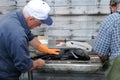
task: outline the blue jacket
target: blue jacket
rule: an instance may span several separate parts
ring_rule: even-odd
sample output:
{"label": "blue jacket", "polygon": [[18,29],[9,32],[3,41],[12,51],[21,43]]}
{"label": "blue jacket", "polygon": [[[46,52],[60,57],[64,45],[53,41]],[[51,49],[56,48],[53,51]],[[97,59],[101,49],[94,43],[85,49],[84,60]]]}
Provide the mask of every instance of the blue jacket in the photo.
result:
{"label": "blue jacket", "polygon": [[31,32],[27,24],[26,23],[26,22],[22,13],[22,11],[17,11],[19,12],[15,12],[9,13],[3,16],[0,20],[0,80],[18,80],[18,79],[22,72],[23,73],[27,71],[31,68],[33,64],[32,61],[29,56],[29,44],[28,42],[34,38],[34,36]]}

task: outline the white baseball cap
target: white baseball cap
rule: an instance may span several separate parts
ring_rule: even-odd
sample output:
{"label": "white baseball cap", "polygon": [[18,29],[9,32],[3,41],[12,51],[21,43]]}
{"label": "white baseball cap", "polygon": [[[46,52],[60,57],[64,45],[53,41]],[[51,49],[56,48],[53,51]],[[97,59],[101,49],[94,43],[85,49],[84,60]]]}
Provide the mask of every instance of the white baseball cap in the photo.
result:
{"label": "white baseball cap", "polygon": [[24,7],[26,11],[27,11],[30,16],[32,16],[41,21],[45,24],[50,25],[53,23],[52,19],[49,15],[50,9],[49,5],[45,2],[41,0],[32,0],[28,2],[25,7]]}

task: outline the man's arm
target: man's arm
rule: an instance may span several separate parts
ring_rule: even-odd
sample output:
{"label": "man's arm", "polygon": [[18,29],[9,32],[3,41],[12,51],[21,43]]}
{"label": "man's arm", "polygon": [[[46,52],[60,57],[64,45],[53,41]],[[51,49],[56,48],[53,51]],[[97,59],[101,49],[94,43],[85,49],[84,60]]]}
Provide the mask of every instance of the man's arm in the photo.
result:
{"label": "man's arm", "polygon": [[108,56],[103,56],[98,54],[99,58],[103,61],[108,60]]}
{"label": "man's arm", "polygon": [[39,51],[47,54],[51,54],[58,55],[60,50],[58,49],[50,49],[45,45],[40,42],[37,38],[38,37],[34,37],[30,42],[30,45]]}

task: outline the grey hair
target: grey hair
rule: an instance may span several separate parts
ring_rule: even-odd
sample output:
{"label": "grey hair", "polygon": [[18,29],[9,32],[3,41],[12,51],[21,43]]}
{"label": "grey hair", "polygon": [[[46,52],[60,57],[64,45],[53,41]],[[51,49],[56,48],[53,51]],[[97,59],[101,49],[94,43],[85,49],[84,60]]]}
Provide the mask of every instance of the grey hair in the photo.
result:
{"label": "grey hair", "polygon": [[23,9],[23,14],[25,18],[29,17],[30,16],[26,9],[26,5]]}

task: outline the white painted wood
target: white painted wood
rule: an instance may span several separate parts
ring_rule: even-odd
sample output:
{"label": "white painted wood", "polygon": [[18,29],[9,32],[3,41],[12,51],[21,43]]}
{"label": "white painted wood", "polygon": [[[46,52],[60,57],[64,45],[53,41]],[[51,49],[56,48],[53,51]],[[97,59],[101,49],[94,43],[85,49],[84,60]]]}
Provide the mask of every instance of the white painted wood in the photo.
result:
{"label": "white painted wood", "polygon": [[0,0],[0,7],[3,6],[8,6],[6,7],[13,6],[15,5],[15,1],[13,0]]}
{"label": "white painted wood", "polygon": [[87,41],[92,40],[92,37],[90,36],[75,36],[77,37],[73,37],[69,40],[76,40]]}
{"label": "white painted wood", "polygon": [[56,36],[54,37],[61,36],[70,36],[71,34],[70,30],[50,30],[47,32],[49,36]]}
{"label": "white painted wood", "polygon": [[[52,15],[52,17],[54,22],[52,26],[48,28],[48,38],[53,39],[66,39],[64,38],[75,40],[91,40],[94,35],[96,37],[98,32],[101,21],[110,13],[109,6],[109,0],[43,0],[45,1],[49,4],[51,8],[50,15]],[[1,17],[3,13],[4,14],[11,11],[23,8],[23,7],[29,0],[0,0],[0,15]],[[40,25],[42,26],[38,28],[31,31],[37,35],[41,35],[45,34],[46,35],[45,31],[46,31],[47,26],[45,25]]]}
{"label": "white painted wood", "polygon": [[92,36],[94,34],[94,30],[89,30],[91,29],[85,30],[80,29],[82,30],[77,30],[71,31],[72,36]]}
{"label": "white painted wood", "polygon": [[[60,25],[55,25],[56,27],[51,26],[54,27],[51,29],[56,29],[56,30],[60,29],[64,29],[73,30],[81,29],[88,30],[86,29],[96,30],[96,32],[99,26],[100,25],[96,23],[98,22],[82,22],[76,23],[76,22],[72,24],[65,23],[67,24],[63,23],[58,24]],[[63,24],[63,25],[62,26],[62,24]]]}
{"label": "white painted wood", "polygon": [[48,3],[49,3],[50,6],[70,6],[68,5],[77,6],[75,5],[80,6],[94,6],[92,5],[100,6],[104,6],[102,5],[108,6],[109,4],[109,0],[43,0],[46,1]]}
{"label": "white painted wood", "polygon": [[71,5],[75,6],[76,5],[91,6],[96,5],[96,6],[103,5],[101,6],[106,5],[104,6],[108,5],[109,5],[109,0],[71,0]]}
{"label": "white painted wood", "polygon": [[25,0],[16,0],[17,4],[16,5],[17,7],[22,6],[23,6],[28,2]]}
{"label": "white painted wood", "polygon": [[101,7],[93,6],[73,6],[70,11],[72,15],[73,14],[97,14],[101,13],[102,14],[106,14],[110,13],[109,7],[107,6],[99,6]]}
{"label": "white painted wood", "polygon": [[110,12],[109,6],[99,6],[101,7],[93,6],[63,6],[59,7],[51,7],[51,11],[50,14],[54,15],[52,14],[57,15],[74,15],[87,14],[109,14]]}
{"label": "white painted wood", "polygon": [[72,3],[70,1],[72,0],[43,0],[45,1],[51,6],[68,6]]}
{"label": "white painted wood", "polygon": [[53,19],[53,23],[52,27],[55,29],[71,29],[69,30],[76,29],[98,29],[99,25],[101,22],[105,17],[106,16],[60,16],[56,17],[52,17]]}
{"label": "white painted wood", "polygon": [[52,16],[52,20],[53,19],[55,23],[58,22],[68,22],[69,20],[76,21],[99,21],[103,20],[106,16],[107,15],[100,15],[102,16],[98,15],[89,15],[91,16],[86,15],[74,16],[54,16],[56,15]]}

